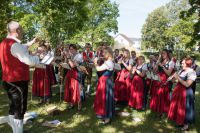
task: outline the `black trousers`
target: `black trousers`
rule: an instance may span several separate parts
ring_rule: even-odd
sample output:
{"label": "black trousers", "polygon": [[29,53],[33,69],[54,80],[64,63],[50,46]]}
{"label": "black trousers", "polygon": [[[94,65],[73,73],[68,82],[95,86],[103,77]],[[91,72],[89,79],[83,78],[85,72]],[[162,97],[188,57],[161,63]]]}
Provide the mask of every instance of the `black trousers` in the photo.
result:
{"label": "black trousers", "polygon": [[3,82],[3,86],[4,88],[7,92],[8,97],[10,101],[10,105],[9,112],[10,115],[14,115],[15,117],[15,119],[23,119],[24,117],[24,115],[27,109],[27,105],[28,89],[28,82],[30,81],[17,81],[19,82],[15,82],[9,83],[7,82]]}

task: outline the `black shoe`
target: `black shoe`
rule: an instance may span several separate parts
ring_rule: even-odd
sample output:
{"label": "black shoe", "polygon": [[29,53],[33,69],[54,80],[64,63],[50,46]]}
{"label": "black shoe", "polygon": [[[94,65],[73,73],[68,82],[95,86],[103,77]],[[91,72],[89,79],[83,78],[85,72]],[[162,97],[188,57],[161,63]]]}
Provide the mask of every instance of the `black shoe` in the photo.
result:
{"label": "black shoe", "polygon": [[181,128],[185,125],[176,125],[176,127]]}
{"label": "black shoe", "polygon": [[141,110],[141,111],[145,111],[146,109],[144,106]]}
{"label": "black shoe", "polygon": [[66,108],[69,110],[70,110],[74,108],[74,107],[75,106],[71,105]]}
{"label": "black shoe", "polygon": [[24,130],[23,133],[28,133],[28,131],[26,130]]}
{"label": "black shoe", "polygon": [[50,104],[51,103],[51,99],[49,98],[45,100],[46,105],[47,104]]}
{"label": "black shoe", "polygon": [[40,105],[44,104],[44,99],[41,99],[38,101],[38,105]]}
{"label": "black shoe", "polygon": [[111,124],[111,120],[105,121],[104,119],[103,124],[103,125],[107,125]]}
{"label": "black shoe", "polygon": [[189,126],[183,126],[181,129],[181,131],[189,131]]}

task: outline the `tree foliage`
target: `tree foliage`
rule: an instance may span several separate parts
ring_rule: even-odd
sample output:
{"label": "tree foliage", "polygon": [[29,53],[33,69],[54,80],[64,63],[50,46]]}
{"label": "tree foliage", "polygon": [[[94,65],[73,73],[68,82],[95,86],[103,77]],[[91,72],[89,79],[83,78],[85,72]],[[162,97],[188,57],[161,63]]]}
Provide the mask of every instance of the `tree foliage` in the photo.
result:
{"label": "tree foliage", "polygon": [[0,11],[0,30],[1,28],[0,33],[0,40],[6,36],[6,31],[7,33],[6,29],[6,25],[12,15],[11,16],[11,11],[10,4],[11,0],[7,0],[5,1],[1,1],[0,4],[0,8],[1,6]]}
{"label": "tree foliage", "polygon": [[166,9],[165,7],[161,7],[155,10],[151,13],[149,14],[147,20],[146,18],[146,22],[143,26],[142,31],[142,45],[144,45],[148,48],[151,48],[160,49],[164,48],[168,40],[169,43],[169,40],[166,35],[165,33],[166,31],[169,27],[169,20],[166,16],[167,14]]}
{"label": "tree foliage", "polygon": [[1,23],[0,27],[5,31],[0,33],[2,39],[5,35],[6,27],[6,23],[10,20],[14,20],[19,21],[23,28],[25,33],[24,40],[28,40],[32,38],[36,35],[37,36],[43,39],[49,40],[54,46],[62,42],[68,42],[73,40],[75,42],[85,41],[94,43],[101,38],[108,40],[112,38],[109,35],[110,32],[116,32],[118,28],[117,29],[118,6],[114,3],[112,3],[108,0],[11,0],[7,1],[4,1],[1,3],[2,7],[6,7],[0,9],[2,11],[5,13],[1,13],[1,20],[6,22]]}
{"label": "tree foliage", "polygon": [[[142,35],[142,45],[146,47],[147,49],[150,45],[153,49],[159,50],[163,48],[166,48],[174,50],[175,49],[180,49],[190,51],[192,51],[196,45],[196,44],[197,43],[192,40],[196,37],[194,36],[195,28],[195,23],[199,18],[197,14],[198,13],[195,13],[190,16],[188,16],[184,19],[181,18],[182,12],[185,11],[189,10],[191,6],[190,5],[187,0],[173,0],[167,4],[163,7],[157,9],[151,13],[149,15],[144,25],[143,24]],[[156,19],[152,20],[152,16],[157,16],[157,18],[158,19]],[[156,32],[154,31],[159,31],[160,29],[160,32]],[[163,17],[159,20],[158,18]]]}
{"label": "tree foliage", "polygon": [[197,44],[199,47],[199,52],[200,50],[200,1],[198,0],[189,0],[190,8],[188,10],[184,11],[181,12],[181,18],[185,20],[187,20],[187,18],[192,16],[196,15],[197,17],[196,21],[194,21],[193,29],[193,33],[192,34],[193,38],[191,39],[190,43],[187,44]]}
{"label": "tree foliage", "polygon": [[83,29],[78,32],[79,33],[75,35],[73,39],[76,40],[78,40],[80,42],[90,42],[95,45],[96,44],[98,44],[98,42],[105,41],[110,43],[111,44],[114,42],[112,38],[112,37],[108,34],[112,32],[116,33],[118,31],[117,22],[117,17],[119,16],[118,11],[119,13],[118,6],[116,3],[112,3],[108,0],[89,0],[89,4],[87,6],[90,10],[90,12],[88,14],[88,18],[89,18],[84,25]]}

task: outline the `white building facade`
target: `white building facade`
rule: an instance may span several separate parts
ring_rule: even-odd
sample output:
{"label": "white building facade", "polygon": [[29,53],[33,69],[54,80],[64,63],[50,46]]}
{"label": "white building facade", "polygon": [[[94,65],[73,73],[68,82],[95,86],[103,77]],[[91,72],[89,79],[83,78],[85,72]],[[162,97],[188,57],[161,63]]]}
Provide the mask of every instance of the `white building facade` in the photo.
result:
{"label": "white building facade", "polygon": [[130,36],[130,38],[123,34],[119,34],[114,38],[115,44],[113,45],[113,49],[118,49],[125,48],[131,50],[129,51],[135,50],[136,52],[140,52],[141,48],[141,39],[139,38],[131,38]]}

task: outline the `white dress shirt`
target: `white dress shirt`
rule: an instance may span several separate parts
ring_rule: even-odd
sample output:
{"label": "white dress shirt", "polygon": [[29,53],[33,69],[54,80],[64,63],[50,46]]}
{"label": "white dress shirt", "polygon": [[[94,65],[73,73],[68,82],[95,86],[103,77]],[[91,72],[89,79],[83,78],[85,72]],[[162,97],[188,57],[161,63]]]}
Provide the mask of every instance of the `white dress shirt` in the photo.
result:
{"label": "white dress shirt", "polygon": [[16,43],[12,45],[10,50],[12,55],[18,59],[25,64],[31,66],[40,67],[38,68],[42,68],[45,66],[41,64],[40,65],[40,60],[38,56],[36,56],[30,55],[28,49],[29,43],[28,43],[24,45],[20,44],[21,42],[20,40],[15,37],[11,36],[7,36],[7,38],[12,39],[16,41]]}

